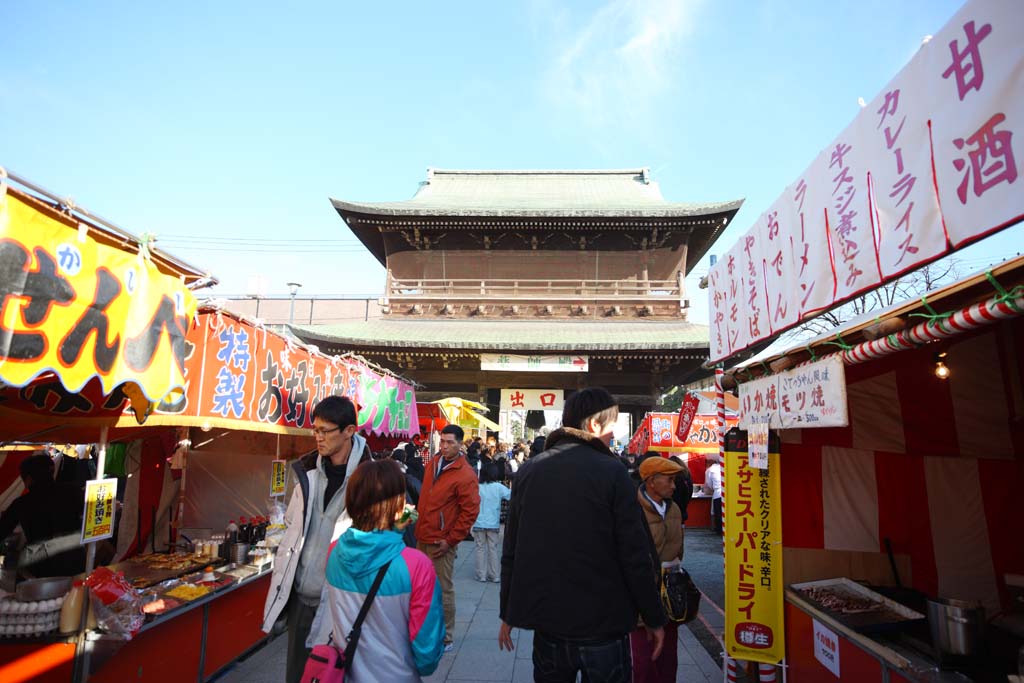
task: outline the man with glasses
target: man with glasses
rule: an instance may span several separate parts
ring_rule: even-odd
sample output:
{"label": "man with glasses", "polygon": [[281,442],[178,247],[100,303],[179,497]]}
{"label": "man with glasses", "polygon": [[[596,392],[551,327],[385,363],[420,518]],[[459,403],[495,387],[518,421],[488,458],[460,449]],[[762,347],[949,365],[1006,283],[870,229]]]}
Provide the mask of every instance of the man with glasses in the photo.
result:
{"label": "man with glasses", "polygon": [[445,651],[451,651],[455,620],[455,597],[453,581],[453,572],[456,547],[468,534],[478,515],[480,506],[479,485],[476,473],[463,456],[461,450],[464,433],[458,425],[448,425],[440,433],[440,452],[427,465],[417,508],[419,515],[416,530],[417,548],[431,557],[441,586],[446,630],[445,639]]}
{"label": "man with glasses", "polygon": [[311,431],[318,448],[292,463],[296,482],[285,516],[286,529],[278,548],[271,583],[264,610],[263,630],[269,634],[280,615],[285,612],[288,632],[288,650],[286,666],[286,683],[299,683],[309,652],[306,642],[314,622],[330,618],[329,614],[319,614],[326,562],[330,546],[352,523],[345,509],[345,490],[348,479],[360,462],[369,455],[364,438],[357,433],[357,412],[354,403],[346,397],[330,396],[318,403],[312,413],[314,427]]}

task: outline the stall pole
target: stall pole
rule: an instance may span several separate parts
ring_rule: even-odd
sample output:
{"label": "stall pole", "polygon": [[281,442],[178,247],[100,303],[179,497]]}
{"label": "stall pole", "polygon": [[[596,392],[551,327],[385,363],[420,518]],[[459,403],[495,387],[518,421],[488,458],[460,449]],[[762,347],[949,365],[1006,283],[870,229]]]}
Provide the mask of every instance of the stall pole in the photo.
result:
{"label": "stall pole", "polygon": [[[76,655],[72,675],[72,680],[77,683],[85,680],[89,668],[90,656],[90,647],[86,637],[88,616],[92,608],[90,590],[85,590],[84,592],[76,645]],[[102,479],[104,475],[106,454],[109,429],[107,425],[100,428],[100,437],[96,473],[96,479]],[[92,573],[95,566],[96,546],[97,542],[93,541],[86,546],[86,576]]]}
{"label": "stall pole", "polygon": [[758,667],[759,683],[776,683],[776,666],[772,664],[759,663]]}
{"label": "stall pole", "polygon": [[[722,383],[724,375],[723,367],[717,366],[715,372],[716,410],[719,453],[719,461],[721,469],[722,497],[723,575],[726,569],[724,557],[725,539],[725,432],[726,421],[725,416],[725,403],[724,392]],[[729,657],[727,650],[723,653],[724,673],[724,680],[728,683],[735,683],[738,679],[738,662]],[[712,500],[712,509],[714,505]]]}

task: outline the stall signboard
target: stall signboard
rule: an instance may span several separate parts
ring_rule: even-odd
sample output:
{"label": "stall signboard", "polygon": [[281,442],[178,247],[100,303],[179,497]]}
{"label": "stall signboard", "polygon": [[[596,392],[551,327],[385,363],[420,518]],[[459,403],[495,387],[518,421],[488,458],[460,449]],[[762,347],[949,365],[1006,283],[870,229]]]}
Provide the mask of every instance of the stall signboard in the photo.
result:
{"label": "stall signboard", "polygon": [[848,412],[846,392],[845,370],[842,360],[837,354],[824,359],[773,375],[739,384],[740,414],[739,426],[747,430],[756,424],[767,424],[773,429],[848,426]]}
{"label": "stall signboard", "polygon": [[485,353],[480,355],[481,370],[488,371],[548,372],[587,372],[589,368],[589,357],[584,355],[528,355],[506,354],[489,354]]}
{"label": "stall signboard", "polygon": [[840,667],[840,654],[839,639],[835,633],[823,625],[815,618],[813,624],[814,653],[817,660],[837,678],[841,678]]}
{"label": "stall signboard", "polygon": [[85,496],[85,505],[83,517],[82,544],[89,543],[112,537],[113,533],[114,509],[117,487],[117,478],[108,478],[97,480],[91,480],[86,483]]}
{"label": "stall signboard", "polygon": [[0,382],[13,387],[25,387],[41,376],[51,376],[69,394],[77,393],[93,379],[99,379],[101,395],[130,399],[139,422],[143,421],[153,404],[181,392],[185,384],[186,337],[198,304],[182,281],[160,272],[151,259],[98,242],[84,225],[79,225],[28,196],[9,188],[0,194],[0,271],[3,275],[0,305]]}
{"label": "stall signboard", "polygon": [[1020,4],[1017,0],[970,0],[930,41],[924,42],[909,62],[781,195],[709,272],[712,361],[719,361],[790,328],[811,317],[1024,218],[1024,194],[1016,157],[1024,152],[1024,41],[1019,40]]}
{"label": "stall signboard", "polygon": [[681,441],[686,441],[700,405],[700,398],[694,393],[688,392],[681,405],[679,413],[677,417],[676,438]]}
{"label": "stall signboard", "polygon": [[[630,447],[633,452],[642,453],[648,450],[653,450],[672,453],[718,453],[717,418],[713,415],[695,415],[686,440],[680,440],[677,435],[679,414],[675,413],[648,413],[630,442]],[[736,419],[727,418],[726,423],[728,429],[737,425]]]}
{"label": "stall signboard", "polygon": [[272,470],[270,496],[276,497],[285,495],[286,489],[287,470],[286,469],[287,461],[276,459],[272,461]]}
{"label": "stall signboard", "polygon": [[346,395],[359,406],[357,417],[359,430],[369,433],[410,437],[418,432],[415,392],[412,386],[392,376],[380,373],[355,359],[328,357],[300,345],[292,340],[219,311],[200,313],[197,324],[188,336],[187,387],[180,401],[160,403],[150,420],[154,424],[242,429],[283,434],[308,434],[312,426],[312,411],[318,402],[330,395]]}
{"label": "stall signboard", "polygon": [[734,428],[726,436],[725,472],[723,486],[725,525],[726,620],[725,641],[729,656],[735,659],[775,664],[785,656],[784,627],[784,594],[782,556],[782,525],[778,439],[773,432],[769,438],[768,467],[762,470],[749,467],[747,433]]}
{"label": "stall signboard", "polygon": [[500,410],[562,410],[564,403],[564,391],[560,389],[501,389]]}

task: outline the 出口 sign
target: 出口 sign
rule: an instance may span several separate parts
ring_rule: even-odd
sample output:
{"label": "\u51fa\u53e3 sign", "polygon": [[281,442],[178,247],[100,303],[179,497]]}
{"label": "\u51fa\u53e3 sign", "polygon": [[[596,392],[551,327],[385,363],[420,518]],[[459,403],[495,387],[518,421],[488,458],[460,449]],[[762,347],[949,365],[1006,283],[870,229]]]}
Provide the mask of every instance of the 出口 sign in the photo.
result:
{"label": "\u51fa\u53e3 sign", "polygon": [[589,361],[588,356],[574,355],[531,355],[506,354],[481,354],[481,370],[488,371],[550,372],[587,372],[589,368]]}
{"label": "\u51fa\u53e3 sign", "polygon": [[839,356],[834,356],[767,377],[739,384],[740,427],[746,429],[755,424],[768,424],[771,429],[848,426],[848,416],[844,364]]}
{"label": "\u51fa\u53e3 sign", "polygon": [[560,389],[501,389],[500,410],[562,410],[564,402],[564,391]]}
{"label": "\u51fa\u53e3 sign", "polygon": [[943,29],[919,49],[910,61],[838,137],[822,151],[709,272],[711,360],[718,361],[791,328],[804,320],[1024,218],[1024,197],[1016,159],[1024,142],[1024,41],[1019,40],[1020,4],[1011,0],[969,0]]}

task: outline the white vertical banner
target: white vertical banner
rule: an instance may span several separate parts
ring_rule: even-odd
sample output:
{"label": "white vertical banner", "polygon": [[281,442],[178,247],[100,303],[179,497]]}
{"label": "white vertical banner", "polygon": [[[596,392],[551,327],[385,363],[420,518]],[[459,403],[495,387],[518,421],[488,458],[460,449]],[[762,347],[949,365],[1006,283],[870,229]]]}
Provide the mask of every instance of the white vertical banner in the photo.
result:
{"label": "white vertical banner", "polygon": [[827,149],[829,186],[828,226],[835,279],[835,299],[844,299],[854,296],[878,285],[880,281],[877,256],[871,221],[871,211],[867,181],[869,165],[868,146],[863,131],[868,122],[866,117],[859,115]]}
{"label": "white vertical banner", "polygon": [[784,197],[780,197],[762,217],[763,227],[763,240],[765,259],[765,294],[769,325],[772,332],[785,329],[799,320],[800,308],[791,302],[791,294],[798,285],[798,274],[794,260],[794,235],[799,234],[799,219],[795,213],[793,204]]}
{"label": "white vertical banner", "polygon": [[937,197],[931,180],[932,174],[928,121],[929,117],[928,102],[925,98],[915,97],[914,92],[926,74],[925,52],[919,50],[909,63],[866,108],[869,124],[862,140],[873,159],[870,184],[874,214],[874,230],[879,252],[879,263],[883,277],[895,277],[946,252],[947,244]]}
{"label": "white vertical banner", "polygon": [[754,226],[740,241],[740,260],[742,272],[742,297],[746,315],[745,326],[747,342],[762,338],[770,329],[770,321],[766,305],[765,279],[764,266],[766,247],[766,235],[764,231],[765,226],[763,221],[758,221]]}
{"label": "white vertical banner", "polygon": [[1024,180],[1019,179],[1020,164],[1024,164],[1024,41],[1020,35],[1024,23],[1024,8],[1019,0],[975,0],[966,3],[929,44],[926,81],[931,99],[932,136],[936,176],[942,210],[953,247],[958,246],[1019,218],[1024,212]]}
{"label": "white vertical banner", "polygon": [[794,264],[797,271],[798,288],[793,292],[793,303],[797,303],[801,317],[814,314],[828,308],[834,300],[835,282],[826,221],[826,212],[830,195],[828,160],[823,151],[816,158],[802,176],[787,191],[788,200],[799,220],[799,232],[794,237]]}

